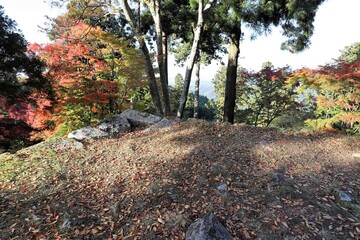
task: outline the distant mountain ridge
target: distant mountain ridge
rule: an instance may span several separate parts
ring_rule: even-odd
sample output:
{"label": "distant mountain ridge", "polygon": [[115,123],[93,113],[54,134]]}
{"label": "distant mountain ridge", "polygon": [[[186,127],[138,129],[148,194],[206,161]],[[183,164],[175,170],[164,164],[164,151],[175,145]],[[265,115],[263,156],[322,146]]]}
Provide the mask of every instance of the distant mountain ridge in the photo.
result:
{"label": "distant mountain ridge", "polygon": [[[213,81],[207,80],[200,80],[200,95],[202,95],[207,97],[210,99],[215,99],[216,97],[214,86],[212,82]],[[191,81],[189,92],[194,92],[195,87],[194,83],[195,85],[194,81]],[[171,81],[170,79],[170,85],[172,86],[174,85],[174,81]]]}

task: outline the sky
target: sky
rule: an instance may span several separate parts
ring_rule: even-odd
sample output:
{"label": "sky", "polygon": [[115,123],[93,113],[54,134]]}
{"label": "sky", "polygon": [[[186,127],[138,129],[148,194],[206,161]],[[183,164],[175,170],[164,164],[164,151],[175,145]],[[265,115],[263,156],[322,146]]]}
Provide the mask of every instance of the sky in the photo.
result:
{"label": "sky", "polygon": [[[289,64],[294,70],[303,67],[315,68],[330,62],[334,58],[338,57],[342,48],[360,40],[360,31],[358,25],[360,22],[360,0],[327,0],[319,7],[314,24],[314,33],[311,39],[311,44],[309,48],[300,53],[293,54],[285,51],[280,50],[280,45],[284,40],[279,29],[273,29],[272,35],[266,36],[262,36],[253,41],[249,41],[250,33],[245,31],[245,38],[240,47],[240,57],[239,62],[241,66],[248,69],[259,70],[263,62],[268,61],[272,62],[275,67],[282,67]],[[6,15],[17,22],[19,30],[20,28],[28,42],[34,42],[43,43],[49,41],[44,33],[40,32],[38,26],[43,26],[46,21],[45,15],[53,17],[59,14],[59,11],[50,7],[44,0],[0,0],[0,4],[4,7]],[[219,63],[214,62],[209,66],[203,67],[200,74],[202,81],[211,81],[220,66]],[[170,83],[177,73],[184,75],[186,69],[174,66],[173,58],[170,55],[169,72]],[[223,60],[226,64],[226,55]]]}

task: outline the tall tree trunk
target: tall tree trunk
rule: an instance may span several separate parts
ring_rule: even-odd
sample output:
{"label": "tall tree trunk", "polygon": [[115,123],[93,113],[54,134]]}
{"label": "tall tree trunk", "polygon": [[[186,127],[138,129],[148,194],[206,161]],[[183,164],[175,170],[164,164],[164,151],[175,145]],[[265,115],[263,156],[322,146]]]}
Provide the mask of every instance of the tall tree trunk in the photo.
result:
{"label": "tall tree trunk", "polygon": [[195,65],[195,84],[194,101],[194,118],[199,118],[199,97],[200,77],[200,61],[198,60]]}
{"label": "tall tree trunk", "polygon": [[228,58],[228,62],[226,76],[225,90],[224,113],[223,117],[226,122],[234,123],[234,115],[236,95],[236,83],[237,75],[238,57],[240,52],[240,48],[241,26],[239,22],[239,26],[235,27],[230,35],[230,42]]}
{"label": "tall tree trunk", "polygon": [[188,61],[187,62],[183,89],[177,114],[177,118],[182,118],[183,114],[186,104],[188,94],[191,78],[191,76],[192,72],[199,46],[199,43],[202,31],[203,25],[203,15],[205,11],[209,9],[214,1],[215,0],[209,0],[207,4],[203,8],[204,2],[204,0],[199,0],[198,11],[198,16],[197,25],[194,32],[194,37],[192,46]]}
{"label": "tall tree trunk", "polygon": [[261,104],[259,109],[258,110],[256,114],[255,121],[254,125],[257,126],[258,124],[259,117],[264,106],[265,105]]}
{"label": "tall tree trunk", "polygon": [[163,111],[157,84],[155,75],[154,70],[152,65],[152,61],[150,56],[149,51],[143,38],[139,39],[140,47],[144,55],[145,61],[145,66],[148,79],[148,82],[151,96],[158,112],[162,115],[163,115]]}
{"label": "tall tree trunk", "polygon": [[162,43],[163,47],[163,61],[165,76],[166,80],[166,84],[168,87],[168,36],[163,31],[163,39]]}
{"label": "tall tree trunk", "polygon": [[144,56],[145,62],[146,73],[148,78],[148,82],[151,96],[152,96],[153,102],[158,113],[162,115],[163,113],[162,106],[159,93],[154,71],[152,64],[151,58],[147,47],[145,42],[144,37],[141,33],[139,25],[138,25],[132,12],[127,1],[128,0],[119,0],[121,8],[123,11],[126,19],[131,26],[131,27],[134,32],[135,37],[139,43],[140,47],[141,50]]}
{"label": "tall tree trunk", "polygon": [[197,25],[194,32],[194,37],[192,46],[189,58],[187,62],[185,76],[184,81],[184,85],[177,114],[177,118],[182,118],[186,103],[191,79],[191,76],[197,53],[203,25],[203,6],[204,0],[199,0],[198,11],[198,16]]}
{"label": "tall tree trunk", "polygon": [[150,0],[148,3],[149,9],[154,21],[155,25],[156,33],[157,55],[157,60],[159,68],[160,78],[161,85],[162,89],[163,100],[165,109],[164,108],[166,116],[171,114],[170,105],[169,94],[165,66],[164,62],[163,41],[163,34],[161,21],[161,17],[160,8],[161,0]]}

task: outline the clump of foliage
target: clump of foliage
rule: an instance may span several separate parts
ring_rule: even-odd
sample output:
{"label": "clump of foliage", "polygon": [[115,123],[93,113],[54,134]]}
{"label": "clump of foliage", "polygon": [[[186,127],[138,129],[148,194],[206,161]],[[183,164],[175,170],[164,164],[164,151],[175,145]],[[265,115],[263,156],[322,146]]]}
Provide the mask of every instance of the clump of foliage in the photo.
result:
{"label": "clump of foliage", "polygon": [[222,119],[223,109],[225,89],[226,69],[224,66],[221,66],[217,72],[212,80],[212,82],[214,86],[214,92],[216,96],[214,101],[215,111],[215,119],[219,121]]}
{"label": "clump of foliage", "polygon": [[[177,74],[175,77],[175,82],[174,86],[169,88],[170,97],[171,109],[173,114],[176,114],[177,108],[180,102],[181,95],[184,83],[184,80],[181,74]],[[210,100],[207,96],[199,95],[199,114],[198,118],[205,119],[210,121],[215,119],[215,114],[216,108],[213,100]],[[188,98],[185,109],[183,114],[185,119],[192,118],[194,117],[194,100],[195,96],[194,92],[189,92]]]}
{"label": "clump of foliage", "polygon": [[16,149],[19,145],[26,146],[40,137],[35,134],[48,128],[48,119],[51,114],[52,96],[52,88],[42,74],[44,66],[31,52],[27,51],[27,43],[20,31],[16,28],[16,23],[7,16],[5,14],[2,7],[0,5],[0,147],[5,149],[12,148]]}
{"label": "clump of foliage", "polygon": [[342,50],[341,51],[341,56],[340,54],[339,60],[349,63],[353,63],[359,60],[360,58],[360,42],[356,42],[352,44],[348,46],[347,46]]}
{"label": "clump of foliage", "polygon": [[274,119],[269,126],[269,127],[273,127],[278,129],[285,130],[300,131],[304,129],[306,129],[306,124],[305,122],[309,119],[314,119],[314,113],[311,111],[306,111],[298,109],[295,108],[286,112],[280,116]]}
{"label": "clump of foliage", "polygon": [[[312,95],[316,100],[316,119],[307,121],[308,125],[315,129],[341,130],[353,133],[360,133],[360,58],[354,59],[356,55],[352,55],[348,58],[343,54],[341,58],[327,65],[323,66],[316,70],[308,69],[303,69],[297,72],[289,79],[289,83],[298,85],[297,92],[301,94],[311,89]],[[353,49],[349,47],[345,49]]]}
{"label": "clump of foliage", "polygon": [[44,45],[32,44],[29,48],[38,55],[46,64],[48,69],[47,76],[56,92],[56,96],[57,104],[55,109],[57,114],[55,121],[57,125],[61,126],[59,130],[62,134],[85,125],[88,125],[111,114],[119,112],[133,105],[131,98],[136,94],[135,92],[145,87],[145,80],[143,77],[143,67],[140,52],[129,45],[129,42],[104,31],[98,27],[94,28],[82,22],[75,24],[68,24],[70,20],[65,18],[62,23],[68,23],[66,29],[60,27],[56,29],[58,38],[52,43]]}
{"label": "clump of foliage", "polygon": [[[235,117],[236,121],[256,126],[269,126],[272,121],[283,114],[287,110],[293,109],[296,105],[294,88],[288,86],[286,81],[291,72],[290,67],[279,68],[275,68],[269,63],[265,63],[259,72],[249,71],[245,69],[238,69],[237,74],[237,88],[236,113]],[[217,74],[213,82],[215,86],[215,90],[218,97],[216,101],[218,108],[223,105],[224,98],[222,97],[225,90],[225,68],[222,68]],[[221,110],[218,110],[218,119],[220,116]]]}
{"label": "clump of foliage", "polygon": [[275,69],[271,64],[264,64],[263,68],[258,72],[253,72],[243,69],[238,82],[237,112],[238,118],[242,122],[257,126],[268,126],[274,119],[282,114],[286,110],[291,108],[294,104],[295,95],[292,87],[287,87],[286,82],[288,76],[290,75],[291,71],[289,67],[279,68]]}

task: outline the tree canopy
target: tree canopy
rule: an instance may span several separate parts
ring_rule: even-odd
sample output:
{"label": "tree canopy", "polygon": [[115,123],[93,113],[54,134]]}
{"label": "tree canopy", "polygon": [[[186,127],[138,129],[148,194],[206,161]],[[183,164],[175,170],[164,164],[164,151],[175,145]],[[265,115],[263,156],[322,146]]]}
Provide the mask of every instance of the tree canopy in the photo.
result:
{"label": "tree canopy", "polygon": [[[240,68],[237,70],[237,82],[236,86],[237,96],[235,104],[235,114],[234,118],[235,122],[241,122],[256,126],[269,126],[272,121],[277,117],[281,116],[283,113],[296,106],[294,87],[287,85],[287,80],[292,72],[290,67],[276,68],[270,63],[265,63],[260,71],[256,72]],[[217,103],[219,109],[223,104],[224,98],[221,97],[225,91],[225,83],[226,79],[225,68],[222,68],[217,74],[213,82],[215,86],[215,90],[218,96]]]}
{"label": "tree canopy", "polygon": [[132,107],[131,98],[135,91],[145,87],[144,71],[142,57],[139,51],[130,46],[129,41],[118,38],[111,33],[104,32],[100,27],[93,28],[83,22],[67,28],[65,32],[60,32],[57,34],[58,38],[52,43],[44,45],[32,44],[29,49],[36,53],[47,65],[48,70],[47,77],[56,91],[57,111],[61,117],[58,120],[59,124],[65,123],[68,131],[85,124],[89,124],[110,114],[118,113],[127,108]]}
{"label": "tree canopy", "polygon": [[[16,23],[5,14],[2,6],[0,6],[0,84],[0,94],[5,95],[20,95],[20,91],[23,95],[30,88],[35,87],[39,88],[44,87],[45,83],[44,79],[42,77],[43,66],[31,53],[27,52],[27,42],[19,29],[17,29]],[[18,78],[20,74],[22,77]]]}
{"label": "tree canopy", "polygon": [[19,29],[17,29],[15,21],[12,20],[5,14],[2,6],[0,6],[0,146],[3,145],[11,146],[11,141],[15,140],[23,143],[33,138],[35,133],[46,128],[48,120],[50,116],[51,104],[53,97],[53,91],[46,78],[43,77],[44,66],[39,59],[38,60],[32,52],[27,51],[27,42]]}
{"label": "tree canopy", "polygon": [[292,77],[288,80],[290,84],[298,85],[297,90],[300,94],[310,90],[316,102],[316,119],[310,120],[307,123],[315,129],[336,129],[349,131],[357,134],[360,130],[360,58],[350,63],[341,60],[342,56],[337,60],[332,63],[322,66],[318,69],[302,69],[294,73]]}

